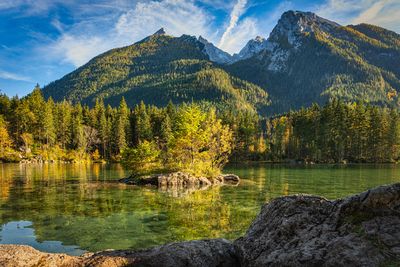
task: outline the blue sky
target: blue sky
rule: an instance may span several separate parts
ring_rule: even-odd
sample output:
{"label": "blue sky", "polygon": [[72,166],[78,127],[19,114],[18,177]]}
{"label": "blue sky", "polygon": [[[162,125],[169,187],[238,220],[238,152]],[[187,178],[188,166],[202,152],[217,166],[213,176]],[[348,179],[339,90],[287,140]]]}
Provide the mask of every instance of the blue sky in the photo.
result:
{"label": "blue sky", "polygon": [[400,33],[400,0],[244,0],[223,1],[219,0],[157,0],[152,1],[118,0],[0,0],[0,91],[11,96],[17,95],[22,96],[30,92],[37,82],[42,86],[61,77],[87,62],[91,58],[112,48],[131,44],[164,27],[168,34],[178,36],[182,34],[201,35],[224,50],[233,53],[238,52],[248,40],[258,35],[267,37],[282,13],[288,10],[312,11],[323,17],[345,24],[372,23]]}

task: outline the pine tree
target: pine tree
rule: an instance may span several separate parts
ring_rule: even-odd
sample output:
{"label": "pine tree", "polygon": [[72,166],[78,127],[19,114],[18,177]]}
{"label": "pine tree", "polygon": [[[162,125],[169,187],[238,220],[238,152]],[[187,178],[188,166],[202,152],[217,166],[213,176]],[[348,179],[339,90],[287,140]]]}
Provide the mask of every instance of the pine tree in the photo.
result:
{"label": "pine tree", "polygon": [[84,134],[84,130],[83,121],[84,121],[83,114],[83,110],[82,106],[79,104],[74,107],[72,119],[72,143],[74,148],[81,152],[85,153],[87,148],[87,141]]}
{"label": "pine tree", "polygon": [[50,97],[46,103],[44,105],[44,110],[42,118],[43,136],[44,142],[48,145],[53,145],[55,142],[56,136],[54,122],[53,110],[55,109],[55,105],[51,97]]}
{"label": "pine tree", "polygon": [[153,135],[152,136],[152,131],[150,117],[147,112],[147,109],[145,105],[142,100],[139,106],[136,106],[134,112],[132,116],[132,127],[133,145],[137,145],[141,142],[145,140],[151,140]]}
{"label": "pine tree", "polygon": [[29,108],[29,110],[33,113],[32,120],[30,123],[31,128],[30,131],[33,135],[34,139],[41,143],[44,143],[45,128],[44,123],[46,115],[46,107],[44,99],[39,85],[37,84],[31,94],[26,98]]}
{"label": "pine tree", "polygon": [[389,160],[397,160],[399,157],[400,128],[399,119],[399,114],[393,108],[390,112],[389,118],[390,118],[388,134],[388,150],[390,154],[389,156]]}
{"label": "pine tree", "polygon": [[160,140],[163,145],[163,146],[167,144],[171,140],[172,136],[172,129],[171,120],[167,112],[165,115],[165,116],[162,121],[160,129]]}
{"label": "pine tree", "polygon": [[71,114],[72,112],[70,103],[65,100],[64,101],[56,105],[57,116],[55,122],[56,120],[57,130],[57,137],[58,141],[63,149],[66,149],[71,143],[71,129],[72,131],[71,122],[71,118],[72,120]]}
{"label": "pine tree", "polygon": [[108,129],[107,120],[104,109],[102,109],[100,114],[99,115],[99,121],[98,130],[101,142],[102,150],[102,155],[104,159],[106,156],[106,150],[108,145],[109,133]]}
{"label": "pine tree", "polygon": [[94,124],[100,138],[101,152],[102,157],[105,158],[106,156],[106,150],[108,146],[109,140],[109,132],[107,122],[106,112],[103,100],[101,98],[100,100],[96,100],[96,103],[94,109],[94,120],[95,120]]}
{"label": "pine tree", "polygon": [[117,153],[121,153],[127,146],[131,135],[130,131],[129,116],[129,110],[127,106],[126,102],[124,98],[122,98],[118,110],[117,119],[116,117],[115,135],[116,141]]}

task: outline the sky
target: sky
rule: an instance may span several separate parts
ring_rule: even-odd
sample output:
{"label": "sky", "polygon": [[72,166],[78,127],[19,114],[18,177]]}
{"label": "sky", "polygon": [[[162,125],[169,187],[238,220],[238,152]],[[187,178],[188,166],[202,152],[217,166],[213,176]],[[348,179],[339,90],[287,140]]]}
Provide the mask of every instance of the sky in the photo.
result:
{"label": "sky", "polygon": [[155,32],[163,26],[168,35],[178,36],[185,34],[202,36],[220,48],[232,54],[238,52],[251,39],[259,35],[267,38],[283,12],[290,10],[311,11],[322,17],[332,20],[344,25],[357,24],[363,22],[377,25],[400,33],[400,0],[192,0],[18,0],[0,0],[0,91],[10,96],[23,96],[29,93],[38,82],[41,87],[58,79],[82,65],[95,56],[110,49],[132,44]]}

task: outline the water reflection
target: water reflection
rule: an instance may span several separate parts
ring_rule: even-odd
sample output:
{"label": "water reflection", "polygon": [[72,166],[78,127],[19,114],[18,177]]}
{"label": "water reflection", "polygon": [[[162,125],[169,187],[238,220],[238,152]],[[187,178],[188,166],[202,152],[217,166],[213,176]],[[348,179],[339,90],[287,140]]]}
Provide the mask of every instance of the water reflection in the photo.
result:
{"label": "water reflection", "polygon": [[[154,188],[129,186],[116,183],[116,180],[127,175],[121,166],[96,164],[92,165],[51,165],[35,166],[12,164],[0,164],[0,225],[4,224],[2,232],[2,243],[5,236],[33,236],[36,243],[55,242],[54,249],[61,252],[74,253],[75,245],[84,250],[95,251],[109,249],[143,248],[168,242],[192,239],[224,237],[232,240],[243,234],[258,212],[262,204],[277,196],[299,193],[319,194],[331,199],[345,196],[379,185],[400,181],[400,169],[393,165],[336,167],[332,166],[294,167],[277,165],[233,166],[227,168],[226,172],[237,174],[243,178],[239,187],[213,187],[207,190],[176,194],[161,192]],[[22,225],[21,221],[33,222],[31,228],[22,227],[19,229],[35,231],[29,232],[10,230],[9,223]],[[39,250],[50,251],[48,246],[40,246]],[[28,245],[28,239],[21,238]]]}
{"label": "water reflection", "polygon": [[82,250],[75,246],[64,246],[61,242],[57,241],[48,241],[38,242],[35,235],[34,230],[32,227],[32,222],[26,221],[16,221],[14,222],[10,222],[0,227],[0,244],[15,244],[28,245],[38,250],[56,253],[63,253],[71,255],[81,255],[87,251]]}

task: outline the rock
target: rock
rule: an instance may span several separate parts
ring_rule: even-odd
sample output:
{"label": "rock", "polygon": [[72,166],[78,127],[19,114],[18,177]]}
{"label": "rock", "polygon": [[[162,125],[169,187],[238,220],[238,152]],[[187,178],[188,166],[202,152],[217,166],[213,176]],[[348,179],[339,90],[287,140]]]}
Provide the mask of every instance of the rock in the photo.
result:
{"label": "rock", "polygon": [[190,174],[181,172],[176,172],[164,175],[159,175],[158,178],[158,186],[161,187],[175,187],[179,188],[192,187],[196,187],[207,186],[211,185],[211,183],[207,178],[201,177],[196,177]]}
{"label": "rock", "polygon": [[219,176],[223,177],[222,178],[224,184],[234,185],[236,186],[240,183],[240,179],[237,175],[233,174],[224,174]]}
{"label": "rock", "polygon": [[201,36],[199,36],[198,41],[204,45],[204,47],[201,51],[208,56],[211,61],[223,64],[231,63],[233,59],[233,57],[228,53],[220,49]]}
{"label": "rock", "polygon": [[157,186],[158,184],[158,175],[152,175],[154,176],[138,177],[132,176],[125,178],[119,179],[118,182],[130,185],[148,185]]}
{"label": "rock", "polygon": [[218,266],[222,267],[235,266],[239,266],[235,253],[233,243],[223,239],[214,239],[212,240],[200,240],[168,244],[149,249],[136,251],[107,251],[96,253],[85,254],[80,257],[74,257],[63,254],[52,254],[40,252],[28,246],[14,245],[0,245],[0,266],[19,267],[37,266],[46,267],[55,266],[74,267],[87,266],[116,267],[129,265],[130,266],[152,266],[156,267],[160,266],[173,267],[196,266],[200,267],[205,266]]}
{"label": "rock", "polygon": [[127,184],[136,185],[153,185],[159,188],[164,191],[171,191],[171,189],[174,191],[178,190],[195,189],[205,189],[213,185],[222,185],[226,184],[233,185],[238,185],[240,181],[239,177],[237,175],[231,174],[220,175],[215,178],[197,177],[192,175],[188,173],[180,172],[173,172],[166,174],[157,174],[149,176],[143,177],[136,177],[132,176],[127,178],[120,179],[119,182]]}
{"label": "rock", "polygon": [[168,267],[201,266],[239,266],[235,253],[233,244],[225,239],[212,239],[210,240],[201,240],[173,243],[146,250],[129,252],[119,251],[102,252],[94,255],[93,257],[103,256],[108,257],[126,257],[132,265],[129,266],[163,266]]}
{"label": "rock", "polygon": [[0,266],[14,267],[47,266],[63,266],[67,267],[83,266],[80,262],[79,258],[70,256],[63,254],[57,254],[43,253],[36,250],[29,246],[17,245],[0,245]]}
{"label": "rock", "polygon": [[235,246],[242,266],[379,266],[394,262],[400,265],[400,183],[389,186],[382,186],[366,192],[340,200],[332,201],[320,197],[303,195],[277,198],[262,208],[261,212],[250,227],[245,236],[235,241]]}

